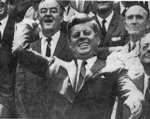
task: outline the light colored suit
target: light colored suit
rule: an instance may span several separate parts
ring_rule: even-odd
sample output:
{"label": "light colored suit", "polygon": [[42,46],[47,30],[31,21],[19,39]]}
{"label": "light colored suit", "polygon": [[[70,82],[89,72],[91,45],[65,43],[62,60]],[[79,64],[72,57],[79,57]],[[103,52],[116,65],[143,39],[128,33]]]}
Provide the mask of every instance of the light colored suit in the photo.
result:
{"label": "light colored suit", "polygon": [[76,78],[77,66],[76,59],[70,62],[66,62],[61,60],[56,57],[54,61],[50,58],[43,57],[37,53],[30,49],[29,43],[33,39],[29,39],[25,28],[29,26],[22,24],[18,29],[19,32],[16,33],[14,40],[13,53],[18,56],[18,62],[25,66],[27,70],[38,75],[46,77],[49,82],[49,86],[52,87],[51,93],[54,99],[51,103],[53,104],[49,113],[52,119],[92,119],[90,118],[99,119],[108,119],[110,118],[115,99],[117,94],[121,99],[135,99],[134,96],[137,95],[135,102],[143,99],[142,94],[137,90],[135,86],[126,74],[126,70],[121,69],[121,64],[116,65],[116,64],[112,66],[112,62],[107,62],[97,59],[96,61],[85,77],[84,82],[77,94],[74,90],[74,85]]}
{"label": "light colored suit", "polygon": [[[137,88],[143,92],[144,90],[144,76],[143,78],[144,70],[143,65],[141,63],[139,57],[139,42],[136,43],[136,47],[132,50],[132,46],[130,42],[129,43],[122,47],[122,49],[114,52],[109,55],[107,60],[110,60],[116,62],[121,62],[125,66],[128,71],[127,73],[133,82],[137,87]],[[119,101],[117,115],[116,119],[121,119],[119,118],[128,119],[130,114],[129,110],[125,107],[124,107],[122,111],[122,102]],[[122,116],[121,118],[119,113],[123,113],[123,118]]]}

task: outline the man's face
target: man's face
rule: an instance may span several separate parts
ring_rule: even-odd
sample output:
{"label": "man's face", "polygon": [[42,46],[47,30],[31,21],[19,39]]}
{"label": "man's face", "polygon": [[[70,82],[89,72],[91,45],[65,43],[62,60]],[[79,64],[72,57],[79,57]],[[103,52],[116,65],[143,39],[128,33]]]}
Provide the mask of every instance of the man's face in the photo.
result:
{"label": "man's face", "polygon": [[147,35],[145,38],[141,40],[141,44],[139,45],[141,45],[140,50],[140,59],[142,63],[146,64],[150,64],[150,33],[148,38]]}
{"label": "man's face", "polygon": [[44,2],[39,5],[39,18],[38,16],[41,26],[42,26],[42,30],[48,30],[52,31],[50,30],[54,31],[54,30],[56,31],[60,29],[60,25],[63,18],[62,15],[60,15],[61,10],[59,4],[54,0],[45,0]]}
{"label": "man's face", "polygon": [[113,1],[93,1],[93,4],[96,10],[101,13],[111,10],[113,7]]}
{"label": "man's face", "polygon": [[148,23],[147,17],[147,13],[145,9],[140,6],[136,5],[137,6],[133,6],[128,9],[126,13],[126,18],[125,23],[126,29],[128,32],[130,36],[139,36],[139,37],[143,36],[143,35],[146,31]]}
{"label": "man's face", "polygon": [[99,42],[99,40],[94,30],[93,29],[93,24],[89,22],[85,22],[87,23],[78,24],[72,27],[70,33],[70,46],[73,51],[74,54],[79,58],[88,58],[93,56],[96,52]]}
{"label": "man's face", "polygon": [[6,16],[8,11],[8,1],[6,0],[0,0],[0,18],[2,18]]}

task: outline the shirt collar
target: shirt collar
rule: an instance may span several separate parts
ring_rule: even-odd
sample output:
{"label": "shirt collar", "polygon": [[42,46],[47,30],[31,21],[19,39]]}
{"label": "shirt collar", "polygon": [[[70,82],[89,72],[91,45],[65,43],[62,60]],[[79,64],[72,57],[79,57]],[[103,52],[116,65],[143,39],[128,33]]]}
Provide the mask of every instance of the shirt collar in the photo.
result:
{"label": "shirt collar", "polygon": [[126,9],[122,3],[120,1],[120,11],[122,14],[125,9]]}
{"label": "shirt collar", "polygon": [[[114,11],[112,11],[110,15],[106,18],[105,19],[106,21],[105,26],[106,24],[106,29],[108,29],[108,27],[111,21],[114,14]],[[102,27],[102,22],[103,18],[101,18],[98,14],[96,15],[97,17],[100,22],[100,23]]]}
{"label": "shirt collar", "polygon": [[[51,43],[52,42],[55,40],[53,39],[58,40],[60,36],[60,30],[54,34],[51,38],[52,38],[52,39]],[[46,42],[47,37],[42,34],[44,33],[40,32],[40,34],[39,34],[41,39],[45,42]]]}
{"label": "shirt collar", "polygon": [[[97,59],[97,56],[95,56],[85,61],[87,62],[86,67],[89,67],[87,68],[91,69]],[[81,66],[82,62],[82,60],[77,60],[78,66]]]}

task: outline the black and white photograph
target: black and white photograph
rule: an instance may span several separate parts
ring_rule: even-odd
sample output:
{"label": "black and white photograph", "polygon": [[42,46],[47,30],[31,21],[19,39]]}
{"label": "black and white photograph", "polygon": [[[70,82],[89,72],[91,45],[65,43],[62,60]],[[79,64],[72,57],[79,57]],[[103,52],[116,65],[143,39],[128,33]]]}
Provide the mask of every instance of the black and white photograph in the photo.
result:
{"label": "black and white photograph", "polygon": [[143,1],[137,0],[131,1],[107,0],[0,0],[0,119],[150,119],[150,1]]}

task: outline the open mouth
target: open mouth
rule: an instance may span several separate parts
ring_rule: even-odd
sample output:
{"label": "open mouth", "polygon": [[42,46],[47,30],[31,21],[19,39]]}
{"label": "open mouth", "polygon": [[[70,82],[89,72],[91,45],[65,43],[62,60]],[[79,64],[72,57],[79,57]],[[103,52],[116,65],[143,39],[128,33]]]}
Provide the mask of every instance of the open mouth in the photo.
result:
{"label": "open mouth", "polygon": [[84,43],[80,43],[79,46],[82,48],[88,47],[89,45],[89,43],[87,42],[82,42]]}
{"label": "open mouth", "polygon": [[54,21],[51,19],[45,19],[45,23],[52,23]]}

